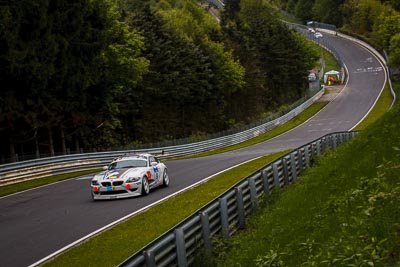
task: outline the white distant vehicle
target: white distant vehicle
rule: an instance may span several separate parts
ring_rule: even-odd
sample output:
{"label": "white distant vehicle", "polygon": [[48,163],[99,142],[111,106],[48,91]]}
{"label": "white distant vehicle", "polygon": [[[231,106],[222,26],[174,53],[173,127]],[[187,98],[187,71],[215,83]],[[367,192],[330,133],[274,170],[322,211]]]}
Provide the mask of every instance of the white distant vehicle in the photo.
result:
{"label": "white distant vehicle", "polygon": [[117,159],[113,160],[109,166],[104,166],[104,170],[94,176],[91,182],[91,192],[93,200],[125,198],[142,195],[147,195],[151,189],[159,186],[163,186],[165,187],[169,185],[169,179],[166,165],[162,163],[154,156],[150,154],[138,154],[140,155],[124,156]]}
{"label": "white distant vehicle", "polygon": [[315,38],[319,39],[317,38],[322,38],[323,37],[322,33],[318,32],[315,32],[314,37],[315,35]]}
{"label": "white distant vehicle", "polygon": [[308,28],[308,32],[311,33],[315,33],[315,30],[312,28]]}
{"label": "white distant vehicle", "polygon": [[312,82],[317,80],[317,77],[315,73],[310,73],[308,76],[309,83],[310,82]]}

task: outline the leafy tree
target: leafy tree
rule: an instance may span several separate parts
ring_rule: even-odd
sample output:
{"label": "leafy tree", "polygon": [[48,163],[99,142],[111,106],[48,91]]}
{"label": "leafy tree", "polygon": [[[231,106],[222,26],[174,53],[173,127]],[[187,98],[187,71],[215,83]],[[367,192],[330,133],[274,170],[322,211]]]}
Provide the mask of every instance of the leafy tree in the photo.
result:
{"label": "leafy tree", "polygon": [[[113,2],[104,0],[69,1],[61,0],[48,1],[30,0],[3,1],[1,7],[0,57],[1,65],[0,81],[4,89],[0,94],[2,102],[1,111],[0,122],[1,136],[6,139],[10,139],[10,146],[17,144],[31,146],[33,140],[38,154],[42,146],[53,155],[56,144],[65,154],[66,146],[65,142],[72,141],[73,136],[78,147],[79,139],[88,143],[94,140],[93,130],[102,122],[107,121],[108,129],[113,129],[119,122],[113,118],[119,111],[114,105],[115,93],[119,90],[135,83],[145,68],[145,62],[138,55],[141,44],[139,37],[128,30],[120,21]],[[61,142],[54,142],[54,135],[60,136]],[[10,147],[9,150],[12,157],[16,148]]]}
{"label": "leafy tree", "polygon": [[341,27],[342,25],[342,15],[341,10],[343,5],[345,1],[343,0],[315,0],[315,2],[312,8],[312,13],[315,20],[326,23],[336,25],[337,27]]}
{"label": "leafy tree", "polygon": [[389,53],[389,65],[394,68],[400,68],[400,33],[398,33],[392,37],[390,42]]}
{"label": "leafy tree", "polygon": [[372,32],[375,22],[382,10],[382,5],[378,1],[374,0],[347,0],[343,6],[343,17],[347,26],[351,30],[356,33],[363,34]]}
{"label": "leafy tree", "polygon": [[238,0],[228,0],[226,1],[225,2],[225,6],[221,15],[222,24],[224,24],[229,20],[234,20],[234,19],[239,11],[240,11],[240,1]]}
{"label": "leafy tree", "polygon": [[286,10],[291,13],[293,14],[295,13],[296,3],[297,5],[297,0],[289,0],[287,3]]}
{"label": "leafy tree", "polygon": [[385,49],[389,48],[391,38],[398,33],[400,33],[400,13],[396,11],[392,8],[388,6],[383,7],[382,13],[377,17],[374,27],[373,33],[378,44]]}
{"label": "leafy tree", "polygon": [[[244,89],[233,94],[228,108],[230,114],[234,114],[230,120],[234,124],[244,121],[251,121],[267,110],[271,110],[285,103],[289,103],[303,95],[306,81],[306,77],[311,66],[306,58],[309,54],[304,52],[309,48],[303,45],[306,40],[299,41],[286,26],[281,23],[271,6],[262,1],[242,0],[240,4],[240,10],[233,20],[228,20],[222,29],[225,35],[225,41],[234,52],[235,56],[239,58],[246,71],[245,79],[246,85]],[[310,60],[314,62],[317,54],[311,54]]]}
{"label": "leafy tree", "polygon": [[314,0],[298,0],[296,5],[295,8],[295,13],[294,13],[296,17],[303,21],[307,21],[312,19],[313,15],[312,14],[312,9],[314,4]]}
{"label": "leafy tree", "polygon": [[400,0],[388,0],[386,1],[382,1],[385,3],[389,3],[395,10],[400,11]]}

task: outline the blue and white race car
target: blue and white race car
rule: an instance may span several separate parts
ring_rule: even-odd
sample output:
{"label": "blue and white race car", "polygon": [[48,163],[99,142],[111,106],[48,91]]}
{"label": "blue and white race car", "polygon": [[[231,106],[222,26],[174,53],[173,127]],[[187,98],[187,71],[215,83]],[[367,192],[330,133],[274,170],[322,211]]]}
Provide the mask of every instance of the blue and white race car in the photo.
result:
{"label": "blue and white race car", "polygon": [[162,185],[165,187],[169,185],[169,179],[167,169],[164,163],[162,163],[154,156],[150,154],[138,154],[140,155],[124,156],[116,159],[108,166],[102,167],[105,170],[95,175],[91,181],[91,192],[93,200],[123,198],[143,195],[147,195],[151,189]]}

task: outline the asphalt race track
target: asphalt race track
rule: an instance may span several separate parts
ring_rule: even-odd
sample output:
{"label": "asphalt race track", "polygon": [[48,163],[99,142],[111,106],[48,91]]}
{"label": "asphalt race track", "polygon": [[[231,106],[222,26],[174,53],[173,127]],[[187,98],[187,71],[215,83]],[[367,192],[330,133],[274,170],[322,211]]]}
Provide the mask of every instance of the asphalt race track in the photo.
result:
{"label": "asphalt race track", "polygon": [[170,187],[157,189],[145,197],[108,201],[93,202],[90,195],[90,177],[84,177],[70,180],[31,190],[0,199],[0,250],[1,266],[28,266],[61,249],[69,244],[118,219],[134,212],[152,203],[220,171],[253,158],[270,153],[290,148],[295,148],[324,135],[332,132],[349,130],[359,122],[369,110],[379,95],[385,81],[385,74],[382,66],[370,52],[358,45],[342,38],[325,34],[323,38],[329,39],[341,56],[346,65],[349,72],[349,78],[346,86],[338,96],[322,110],[307,122],[296,128],[280,136],[265,142],[246,148],[218,155],[201,158],[171,161],[166,163],[169,169]]}

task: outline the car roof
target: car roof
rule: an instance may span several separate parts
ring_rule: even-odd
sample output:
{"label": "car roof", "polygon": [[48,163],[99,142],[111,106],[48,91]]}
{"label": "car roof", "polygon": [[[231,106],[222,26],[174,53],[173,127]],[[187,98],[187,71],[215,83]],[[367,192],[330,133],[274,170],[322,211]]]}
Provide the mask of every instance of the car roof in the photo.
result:
{"label": "car roof", "polygon": [[153,155],[145,153],[146,154],[126,154],[112,160],[112,162],[120,161],[124,160],[137,159],[142,160],[146,160],[149,158],[147,157],[153,156]]}

